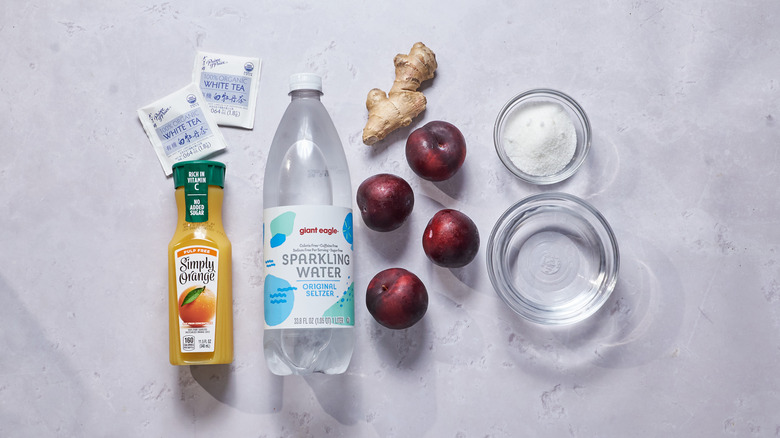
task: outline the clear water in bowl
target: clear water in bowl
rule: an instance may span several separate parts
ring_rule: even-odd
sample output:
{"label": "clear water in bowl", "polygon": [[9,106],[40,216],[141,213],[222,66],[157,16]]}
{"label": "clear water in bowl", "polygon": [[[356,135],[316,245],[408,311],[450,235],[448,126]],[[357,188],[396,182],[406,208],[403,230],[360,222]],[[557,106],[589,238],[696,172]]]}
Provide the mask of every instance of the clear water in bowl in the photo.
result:
{"label": "clear water in bowl", "polygon": [[582,320],[597,310],[612,291],[617,276],[618,260],[617,246],[609,226],[595,209],[573,196],[564,194],[549,194],[531,197],[507,211],[497,224],[488,244],[488,267],[491,280],[499,295],[517,313],[535,322],[550,324],[564,324]]}

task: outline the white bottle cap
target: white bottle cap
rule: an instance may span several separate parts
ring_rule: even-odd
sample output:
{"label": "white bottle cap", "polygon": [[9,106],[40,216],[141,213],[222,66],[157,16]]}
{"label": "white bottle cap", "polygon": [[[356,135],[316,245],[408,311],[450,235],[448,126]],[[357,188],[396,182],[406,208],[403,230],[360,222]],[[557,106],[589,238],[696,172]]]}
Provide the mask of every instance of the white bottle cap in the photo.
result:
{"label": "white bottle cap", "polygon": [[322,78],[318,75],[311,73],[297,73],[290,76],[290,92],[303,89],[314,90],[322,92]]}

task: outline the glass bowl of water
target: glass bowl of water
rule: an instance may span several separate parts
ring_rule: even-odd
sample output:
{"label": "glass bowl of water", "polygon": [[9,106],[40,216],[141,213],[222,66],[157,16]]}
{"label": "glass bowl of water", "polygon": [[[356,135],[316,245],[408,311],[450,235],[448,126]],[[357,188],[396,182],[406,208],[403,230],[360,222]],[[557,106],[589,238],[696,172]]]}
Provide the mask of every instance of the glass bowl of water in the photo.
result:
{"label": "glass bowl of water", "polygon": [[606,301],[616,286],[619,267],[619,251],[615,236],[609,224],[598,210],[580,198],[564,193],[543,193],[528,197],[509,208],[498,220],[489,238],[487,248],[487,267],[491,282],[498,295],[511,309],[522,317],[535,323],[551,325],[573,324],[592,316]]}

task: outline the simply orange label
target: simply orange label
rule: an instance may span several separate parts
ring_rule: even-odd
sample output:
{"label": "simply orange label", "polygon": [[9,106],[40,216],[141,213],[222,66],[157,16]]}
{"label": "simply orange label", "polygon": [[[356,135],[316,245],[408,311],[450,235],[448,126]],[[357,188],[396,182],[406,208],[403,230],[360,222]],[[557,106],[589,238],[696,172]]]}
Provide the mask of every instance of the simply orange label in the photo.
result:
{"label": "simply orange label", "polygon": [[177,251],[175,257],[178,302],[177,307],[181,351],[186,353],[199,352],[213,352],[216,332],[216,308],[218,293],[218,249],[202,246],[190,246]]}

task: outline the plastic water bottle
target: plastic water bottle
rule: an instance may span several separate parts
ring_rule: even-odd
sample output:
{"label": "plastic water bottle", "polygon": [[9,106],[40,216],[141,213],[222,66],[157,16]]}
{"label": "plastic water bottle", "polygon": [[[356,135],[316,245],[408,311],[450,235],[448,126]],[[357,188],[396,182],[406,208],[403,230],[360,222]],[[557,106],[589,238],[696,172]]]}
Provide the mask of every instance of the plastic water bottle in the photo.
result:
{"label": "plastic water bottle", "polygon": [[322,92],[322,80],[318,75],[302,73],[290,76],[290,91],[291,101],[279,124],[269,152],[264,179],[263,247],[264,273],[264,353],[269,369],[276,375],[321,373],[340,374],[346,370],[352,356],[354,341],[354,301],[352,203],[351,186],[346,158],[336,129],[320,99]]}

